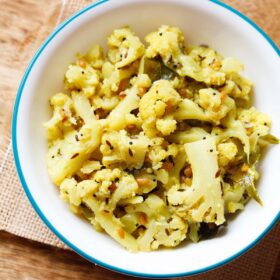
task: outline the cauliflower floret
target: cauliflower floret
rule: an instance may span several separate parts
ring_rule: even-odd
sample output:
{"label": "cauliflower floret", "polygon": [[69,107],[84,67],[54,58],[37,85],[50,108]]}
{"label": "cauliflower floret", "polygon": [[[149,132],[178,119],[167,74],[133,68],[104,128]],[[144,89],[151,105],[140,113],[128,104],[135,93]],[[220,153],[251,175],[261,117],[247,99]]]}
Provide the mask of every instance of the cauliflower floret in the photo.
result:
{"label": "cauliflower floret", "polygon": [[103,50],[100,45],[95,45],[86,53],[85,58],[91,65],[94,68],[100,69],[102,66],[104,62],[104,57]]}
{"label": "cauliflower floret", "polygon": [[154,82],[152,86],[148,92],[141,98],[139,106],[139,110],[140,116],[143,122],[142,128],[148,137],[155,137],[157,134],[157,132],[161,132],[162,134],[167,135],[175,130],[174,124],[177,125],[171,119],[162,121],[164,122],[159,122],[157,128],[157,120],[162,118],[165,113],[173,109],[180,101],[180,96],[172,86],[170,82],[166,80],[161,80]]}
{"label": "cauliflower floret", "polygon": [[206,88],[208,89],[203,89],[199,90],[199,97],[198,102],[201,107],[205,109],[211,108],[210,109],[215,112],[219,110],[222,103],[222,98],[220,92],[214,89],[210,89]]}
{"label": "cauliflower floret", "polygon": [[92,98],[92,101],[93,107],[97,109],[98,110],[102,110],[102,112],[107,113],[111,111],[119,104],[120,100],[117,96],[113,96],[109,97],[103,96],[102,97],[98,96],[94,96],[94,98]]}
{"label": "cauliflower floret", "polygon": [[62,132],[66,129],[64,128],[71,127],[72,124],[76,124],[76,120],[72,117],[73,103],[73,102],[70,97],[63,93],[56,93],[50,100],[50,104],[54,107],[53,114],[52,118],[43,125],[45,126],[47,133],[47,137],[48,141],[53,141],[62,136]]}
{"label": "cauliflower floret", "polygon": [[[176,27],[162,26],[158,31],[150,34],[146,37],[146,40],[149,45],[146,51],[147,57],[152,58],[159,56],[161,57],[165,65],[172,69],[181,76],[189,76],[197,81],[215,85],[220,86],[225,83],[225,73],[217,71],[221,66],[220,58],[212,49],[207,52],[202,48],[200,49],[200,53],[205,55],[205,56],[190,52],[187,56],[185,53],[185,48],[184,37],[182,31]],[[208,61],[211,57],[213,60],[206,65],[199,65],[205,59]]]}
{"label": "cauliflower floret", "polygon": [[231,57],[227,57],[222,60],[221,71],[227,74],[233,73],[237,73],[243,71],[244,69],[244,65],[237,60]]}
{"label": "cauliflower floret", "polygon": [[176,65],[181,65],[181,67],[178,67],[176,71],[181,76],[187,76],[192,78],[199,82],[203,82],[207,84],[208,85],[213,85],[220,86],[224,84],[226,79],[225,78],[225,74],[221,72],[217,71],[216,71],[209,66],[207,67],[201,67],[198,62],[195,61],[191,56],[185,55],[179,55],[175,61]]}
{"label": "cauliflower floret", "polygon": [[250,134],[257,133],[259,137],[260,136],[264,136],[268,134],[271,126],[271,118],[267,115],[257,111],[256,108],[252,107],[250,109],[246,110],[242,110],[238,118],[243,124],[246,129],[247,133],[247,135],[252,135]]}
{"label": "cauliflower floret", "polygon": [[140,58],[145,52],[145,48],[138,37],[128,28],[123,28],[121,29],[115,29],[112,35],[110,35],[108,39],[108,43],[109,49],[108,56],[111,62],[116,65],[117,68],[121,68],[126,66],[130,64]]}
{"label": "cauliflower floret", "polygon": [[120,200],[132,198],[136,196],[136,193],[138,189],[138,185],[133,175],[125,173],[123,175],[118,182],[115,183],[116,187],[116,189],[113,194],[108,205],[109,208],[114,209],[116,205]]}
{"label": "cauliflower floret", "polygon": [[77,182],[74,178],[68,179],[70,178],[65,178],[67,179],[64,179],[60,186],[60,195],[63,200],[70,203],[76,206],[79,206],[81,203],[81,198],[79,195],[77,188]]}
{"label": "cauliflower floret", "polygon": [[194,60],[200,64],[202,68],[209,68],[209,67],[216,71],[220,70],[222,65],[222,61],[223,59],[221,55],[219,54],[214,50],[208,47],[204,46],[193,46],[189,48],[188,56],[192,57]]}
{"label": "cauliflower floret", "polygon": [[108,119],[109,125],[111,129],[116,130],[120,130],[126,128],[128,124],[128,121],[131,121],[130,117],[129,119],[129,114],[139,107],[139,103],[140,99],[138,95],[139,91],[137,87],[131,87],[130,89],[126,90],[126,95],[124,99],[117,105],[115,109],[111,111],[107,119]]}
{"label": "cauliflower floret", "polygon": [[222,143],[217,146],[218,152],[218,160],[219,166],[224,167],[228,165],[235,157],[238,151],[237,147],[234,143],[230,142],[228,143]]}
{"label": "cauliflower floret", "polygon": [[67,102],[70,103],[71,103],[71,100],[68,95],[67,95],[63,93],[58,93],[54,95],[50,98],[50,102],[51,106],[57,106],[61,107],[65,105]]}
{"label": "cauliflower floret", "polygon": [[[166,206],[164,202],[161,198],[154,194],[150,194],[146,200],[142,203],[127,206],[126,209],[130,216],[134,215],[134,221],[132,225],[134,229],[136,228],[135,224],[140,224],[144,225],[147,229],[143,231],[140,231],[140,235],[137,241],[140,250],[144,251],[148,251],[158,249],[159,246],[163,245],[167,247],[173,247],[177,245],[186,238],[186,234],[188,229],[188,223],[181,218],[175,214],[170,215]],[[135,213],[142,213],[136,217]]]}
{"label": "cauliflower floret", "polygon": [[[267,115],[257,111],[254,107],[250,107],[252,108],[246,110],[242,110],[238,117],[239,119],[242,123],[245,129],[250,141],[250,152],[255,153],[257,149],[257,145],[258,143],[262,144],[267,145],[267,143],[262,143],[261,139],[265,139],[267,137],[271,137],[269,134],[270,129],[271,125],[271,118]],[[276,138],[276,143],[278,142]],[[273,135],[272,138],[274,138]]]}
{"label": "cauliflower floret", "polygon": [[198,102],[199,104],[205,111],[206,118],[217,124],[219,124],[221,119],[225,117],[230,111],[234,109],[235,105],[234,100],[229,97],[225,95],[225,96],[218,91],[210,88],[206,88],[208,89],[203,89],[199,90],[199,95]]}
{"label": "cauliflower floret", "polygon": [[223,189],[225,205],[225,212],[228,213],[234,213],[238,210],[243,210],[244,208],[244,201],[242,204],[242,200],[244,200],[244,197],[243,197],[245,190],[246,190],[244,185],[242,184],[236,184],[233,186],[232,186],[229,184],[224,182],[223,185]]}
{"label": "cauliflower floret", "polygon": [[230,118],[227,122],[227,127],[226,129],[222,129],[218,127],[214,127],[211,133],[213,135],[215,135],[217,143],[220,143],[226,141],[231,138],[236,138],[240,140],[240,141],[244,146],[244,151],[247,156],[247,159],[249,159],[250,149],[250,143],[249,138],[246,133],[246,131],[244,127],[240,121],[233,118]]}
{"label": "cauliflower floret", "polygon": [[103,129],[103,125],[101,121],[94,121],[90,124],[87,124],[82,127],[79,132],[79,137],[77,134],[76,130],[72,130],[66,133],[65,134],[63,139],[56,140],[50,148],[48,152],[47,159],[48,172],[52,180],[56,185],[60,185],[63,180],[67,177],[70,177],[81,168],[84,162],[90,157],[91,153],[95,151],[100,145],[101,136]]}
{"label": "cauliflower floret", "polygon": [[106,166],[109,166],[115,164],[121,164],[125,167],[138,169],[142,167],[145,157],[145,155],[151,142],[148,138],[141,133],[137,137],[133,138],[129,137],[125,130],[118,131],[120,132],[112,131],[103,134],[102,139],[102,143],[100,147],[100,150],[103,155],[102,163]]}
{"label": "cauliflower floret", "polygon": [[[134,177],[118,168],[113,169],[104,169],[97,171],[91,179],[82,181],[77,184],[75,191],[76,196],[79,197],[79,203],[80,200],[88,197],[92,197],[92,195],[101,199],[106,199],[110,198],[107,203],[106,209],[113,210],[118,202],[122,199],[126,199],[131,198],[135,196],[138,189],[138,185]],[[71,198],[69,194],[69,199]],[[73,182],[70,183],[73,185]],[[73,188],[73,186],[70,187]]]}
{"label": "cauliflower floret", "polygon": [[186,55],[183,53],[174,59],[176,67],[176,72],[181,76],[189,76],[197,81],[206,83],[208,85],[213,85],[220,86],[225,83],[226,75],[221,71],[220,71],[222,63],[222,57],[215,51],[207,47],[191,47]]}
{"label": "cauliflower floret", "polygon": [[167,195],[169,203],[173,206],[176,213],[180,216],[182,216],[188,220],[195,222],[206,222],[208,223],[213,222],[219,225],[225,221],[224,212],[224,204],[220,184],[220,179],[215,176],[218,170],[218,164],[216,146],[216,142],[214,137],[209,137],[208,139],[197,141],[192,143],[188,143],[184,145],[192,169],[193,177],[191,186],[186,186],[177,184],[169,189]]}
{"label": "cauliflower floret", "polygon": [[161,132],[164,135],[169,135],[176,130],[176,126],[177,122],[173,119],[169,118],[164,118],[162,119],[158,119],[156,122],[156,126],[157,130]]}
{"label": "cauliflower floret", "polygon": [[150,149],[148,155],[148,157],[152,164],[153,169],[156,170],[160,169],[162,166],[164,161],[168,160],[169,162],[168,158],[171,157],[174,159],[177,155],[179,151],[179,149],[177,145],[176,144],[172,144],[168,145],[167,149],[164,149],[161,145],[163,142],[163,138],[157,138],[157,140]]}
{"label": "cauliflower floret", "polygon": [[99,82],[99,75],[98,71],[94,69],[89,65],[87,65],[84,69],[80,66],[76,65],[69,65],[67,72],[66,70],[65,79],[65,85],[67,89],[72,90],[78,90],[83,91],[84,94],[88,97],[90,97],[95,94],[95,91],[97,86]]}
{"label": "cauliflower floret", "polygon": [[122,174],[122,170],[119,168],[116,168],[112,169],[103,169],[98,171],[94,174],[93,179],[94,180],[99,184],[98,186],[98,190],[96,193],[97,196],[102,197],[106,197],[110,196],[111,192],[109,188],[112,184],[113,183],[121,178]]}
{"label": "cauliflower floret", "polygon": [[184,42],[184,37],[182,32],[179,28],[162,25],[158,31],[148,34],[145,39],[149,45],[146,51],[147,57],[152,58],[156,57],[159,54],[166,63],[171,56],[178,56],[181,52],[181,48],[183,48],[185,43]]}
{"label": "cauliflower floret", "polygon": [[90,174],[94,171],[99,170],[101,167],[101,163],[98,161],[92,160],[89,160],[85,161],[85,162],[80,170],[83,174]]}
{"label": "cauliflower floret", "polygon": [[138,69],[136,64],[133,64],[123,69],[119,69],[114,65],[108,61],[102,65],[102,75],[103,79],[99,93],[99,95],[105,96],[110,98],[111,97],[113,92],[114,93],[120,91],[121,84],[123,80],[130,78],[132,75],[136,74]]}
{"label": "cauliflower floret", "polygon": [[201,89],[200,90],[195,102],[186,98],[180,103],[177,109],[174,114],[174,118],[179,121],[179,120],[183,120],[194,119],[198,120],[211,122],[217,125],[220,124],[221,119],[225,118],[235,107],[235,101],[226,95],[224,95],[218,91],[211,88]]}
{"label": "cauliflower floret", "polygon": [[130,127],[135,128],[139,128],[140,130],[142,123],[139,117],[131,113],[127,113],[126,115],[125,113],[125,121],[126,123],[128,128]]}
{"label": "cauliflower floret", "polygon": [[77,193],[80,198],[89,197],[93,195],[98,189],[99,185],[95,180],[89,179],[91,180],[84,180],[78,183],[77,186]]}
{"label": "cauliflower floret", "polygon": [[139,88],[149,88],[151,85],[151,81],[150,77],[146,74],[139,74],[138,76],[131,79],[130,82],[133,86],[135,86]]}
{"label": "cauliflower floret", "polygon": [[[151,240],[151,244],[150,246],[152,250],[156,250],[157,249],[162,245],[166,247],[175,247],[185,239],[186,239],[186,234],[188,230],[188,224],[182,219],[176,215],[173,215],[167,219],[169,220],[162,220],[156,221],[156,229],[152,239]],[[150,250],[150,248],[147,249]]]}
{"label": "cauliflower floret", "polygon": [[155,170],[155,173],[157,177],[157,180],[164,184],[164,185],[168,183],[169,179],[169,174],[167,170],[163,169],[157,169],[159,170]]}
{"label": "cauliflower floret", "polygon": [[234,98],[239,99],[241,99],[245,101],[249,101],[251,96],[252,90],[253,85],[252,82],[247,79],[243,77],[238,73],[234,72],[231,72],[225,75],[227,79],[223,88],[221,88],[221,92],[223,92]]}

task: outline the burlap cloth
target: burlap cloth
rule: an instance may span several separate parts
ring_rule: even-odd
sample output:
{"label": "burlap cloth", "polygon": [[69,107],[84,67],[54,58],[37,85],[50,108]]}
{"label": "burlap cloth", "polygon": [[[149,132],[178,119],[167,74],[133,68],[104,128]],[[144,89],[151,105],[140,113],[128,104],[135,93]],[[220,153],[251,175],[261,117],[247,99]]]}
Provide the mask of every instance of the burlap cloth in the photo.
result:
{"label": "burlap cloth", "polygon": [[[0,167],[0,230],[4,230],[19,236],[47,244],[65,249],[69,249],[45,226],[33,209],[27,199],[19,182],[14,164],[11,143],[2,157],[2,163]],[[242,279],[270,279],[274,269],[280,248],[280,224],[278,224],[259,244],[236,260],[220,268],[202,275],[191,277],[191,279],[225,279],[229,280]],[[279,45],[280,35],[280,26],[279,22],[280,12],[280,4],[279,0],[227,0],[226,2],[244,12],[267,31]],[[93,1],[79,0],[62,0],[61,9],[54,20],[58,23],[70,16],[74,12]],[[33,47],[37,47],[39,42],[35,41]]]}

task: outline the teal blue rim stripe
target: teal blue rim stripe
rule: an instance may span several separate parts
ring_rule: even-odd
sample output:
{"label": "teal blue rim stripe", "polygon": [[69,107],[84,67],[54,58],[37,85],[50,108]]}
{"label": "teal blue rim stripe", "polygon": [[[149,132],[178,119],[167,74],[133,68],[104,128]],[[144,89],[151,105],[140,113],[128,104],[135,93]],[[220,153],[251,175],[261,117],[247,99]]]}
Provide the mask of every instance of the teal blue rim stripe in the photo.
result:
{"label": "teal blue rim stripe", "polygon": [[[100,261],[82,251],[68,240],[59,232],[56,229],[45,216],[37,204],[32,195],[25,180],[21,167],[18,153],[17,142],[17,123],[18,111],[22,93],[26,82],[34,64],[45,48],[52,40],[63,28],[82,14],[110,0],[103,0],[92,4],[80,11],[76,13],[54,30],[54,31],[41,46],[31,61],[23,77],[20,85],[18,91],[15,102],[12,123],[12,144],[15,162],[20,181],[27,196],[34,209],[43,221],[54,234],[77,253],[91,262],[113,271],[128,275],[146,278],[171,278],[195,275],[217,268],[228,263],[242,255],[258,243],[272,228],[280,218],[280,211],[271,223],[258,238],[241,251],[222,261],[202,269],[192,271],[183,273],[171,274],[149,274],[125,270]],[[276,45],[268,35],[250,19],[238,11],[227,5],[217,0],[208,0],[220,6],[221,6],[237,15],[247,22],[261,34],[270,44],[280,57],[280,51]]]}

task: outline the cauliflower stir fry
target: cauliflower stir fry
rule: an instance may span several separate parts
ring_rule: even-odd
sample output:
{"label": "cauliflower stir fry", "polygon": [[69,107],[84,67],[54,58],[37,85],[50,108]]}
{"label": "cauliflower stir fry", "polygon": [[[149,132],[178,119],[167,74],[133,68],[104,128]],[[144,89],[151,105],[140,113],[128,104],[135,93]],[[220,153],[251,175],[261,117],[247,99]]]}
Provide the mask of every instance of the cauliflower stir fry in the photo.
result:
{"label": "cauliflower stir fry", "polygon": [[243,65],[234,58],[224,58],[208,46],[186,46],[184,35],[179,28],[165,25],[146,36],[144,44],[129,27],[117,29],[108,37],[108,53],[104,52],[101,46],[93,45],[85,55],[78,54],[76,61],[67,67],[64,79],[65,89],[53,95],[50,100],[53,115],[45,124],[48,145],[47,166],[51,180],[59,187],[61,198],[68,203],[72,212],[83,217],[99,232],[104,231],[124,247],[132,252],[157,250],[162,247],[175,247],[185,240],[196,242],[217,232],[220,227],[225,225],[228,215],[243,210],[250,197],[262,205],[255,184],[259,177],[256,167],[263,148],[271,144],[276,144],[280,141],[270,133],[271,119],[250,106],[253,84],[242,76]]}

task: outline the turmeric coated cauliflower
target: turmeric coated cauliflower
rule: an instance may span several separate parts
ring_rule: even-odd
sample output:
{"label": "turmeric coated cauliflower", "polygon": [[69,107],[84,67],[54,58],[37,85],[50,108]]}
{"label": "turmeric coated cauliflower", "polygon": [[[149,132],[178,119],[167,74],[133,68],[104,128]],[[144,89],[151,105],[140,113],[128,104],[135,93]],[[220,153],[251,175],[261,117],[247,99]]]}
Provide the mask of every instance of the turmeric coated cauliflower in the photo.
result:
{"label": "turmeric coated cauliflower", "polygon": [[235,157],[238,151],[238,150],[235,144],[231,142],[229,143],[221,143],[217,146],[218,152],[218,158],[219,166],[224,167],[228,165]]}
{"label": "turmeric coated cauliflower", "polygon": [[95,94],[95,92],[96,88],[99,83],[99,74],[97,70],[93,69],[90,65],[86,66],[86,68],[82,68],[81,66],[75,65],[70,65],[65,75],[65,84],[67,89],[71,91],[72,90],[76,90],[83,91],[86,96],[90,97]]}
{"label": "turmeric coated cauliflower", "polygon": [[144,54],[145,50],[144,46],[136,35],[134,35],[130,28],[123,28],[114,30],[113,34],[109,36],[108,41],[109,49],[108,56],[112,63],[116,65],[117,68],[121,68],[127,66],[138,59]]}
{"label": "turmeric coated cauliflower", "polygon": [[253,107],[249,108],[251,109],[241,111],[238,118],[240,119],[246,129],[248,135],[251,135],[252,133],[256,133],[260,136],[264,136],[264,135],[268,134],[271,126],[271,118],[267,115],[259,112]]}
{"label": "turmeric coated cauliflower", "polygon": [[173,248],[186,240],[196,242],[225,225],[229,215],[243,209],[250,198],[262,205],[255,183],[260,178],[256,168],[263,148],[269,144],[276,144],[280,141],[270,133],[271,119],[250,106],[253,89],[253,84],[241,74],[245,66],[232,57],[224,57],[216,51],[205,45],[197,46],[186,46],[183,32],[177,27],[164,25],[146,36],[147,47],[129,27],[115,29],[108,38],[108,52],[103,51],[102,46],[94,45],[84,55],[78,54],[76,61],[68,66],[64,77],[65,91],[53,95],[50,99],[50,105],[53,112],[52,117],[45,124],[48,144],[47,163],[48,172],[53,183],[59,187],[61,198],[69,204],[71,212],[83,217],[98,231],[104,231],[122,246],[132,252],[157,250],[163,247]]}
{"label": "turmeric coated cauliflower", "polygon": [[214,122],[218,125],[222,119],[227,116],[227,114],[233,110],[235,106],[235,103],[233,99],[229,97],[224,95],[218,91],[211,88],[207,88],[209,89],[203,89],[199,90],[199,94],[198,103],[205,111],[206,118],[210,121]]}
{"label": "turmeric coated cauliflower", "polygon": [[150,137],[155,137],[159,132],[163,135],[168,135],[173,132],[176,128],[176,121],[172,119],[168,118],[164,118],[164,115],[171,111],[175,109],[177,105],[180,101],[180,96],[172,86],[170,82],[166,80],[159,80],[153,84],[149,91],[141,98],[139,105],[139,111],[140,117],[143,123],[142,127],[144,132]]}

